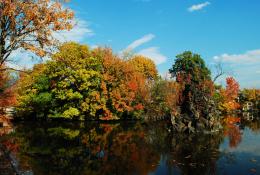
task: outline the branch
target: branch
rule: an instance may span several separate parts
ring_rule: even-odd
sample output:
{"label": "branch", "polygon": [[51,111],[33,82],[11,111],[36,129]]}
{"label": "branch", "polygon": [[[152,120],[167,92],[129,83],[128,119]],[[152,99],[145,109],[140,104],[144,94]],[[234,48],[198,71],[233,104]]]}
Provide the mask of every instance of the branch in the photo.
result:
{"label": "branch", "polygon": [[218,62],[215,66],[215,67],[217,74],[214,78],[213,81],[214,82],[220,77],[224,75],[225,74],[227,73],[223,70],[223,64],[222,66],[221,62]]}
{"label": "branch", "polygon": [[13,68],[1,68],[0,71],[1,72],[5,71],[10,70],[18,72],[29,73],[33,72],[31,71],[24,70],[20,70]]}

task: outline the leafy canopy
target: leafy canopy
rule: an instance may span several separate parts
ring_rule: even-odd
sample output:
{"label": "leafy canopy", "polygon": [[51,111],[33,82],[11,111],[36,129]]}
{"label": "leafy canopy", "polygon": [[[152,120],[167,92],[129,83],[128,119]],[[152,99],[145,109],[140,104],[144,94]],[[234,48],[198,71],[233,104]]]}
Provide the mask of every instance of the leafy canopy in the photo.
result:
{"label": "leafy canopy", "polygon": [[123,117],[136,116],[140,116],[144,108],[142,98],[148,93],[143,93],[147,77],[142,73],[136,70],[136,67],[127,60],[123,60],[114,55],[110,49],[104,49],[100,48],[91,50],[86,46],[75,43],[65,43],[59,48],[59,52],[53,55],[51,60],[44,64],[36,65],[30,74],[23,74],[20,81],[19,90],[19,110],[21,114],[28,114],[35,115],[39,117],[60,117],[72,119],[74,118],[81,119],[117,119]]}

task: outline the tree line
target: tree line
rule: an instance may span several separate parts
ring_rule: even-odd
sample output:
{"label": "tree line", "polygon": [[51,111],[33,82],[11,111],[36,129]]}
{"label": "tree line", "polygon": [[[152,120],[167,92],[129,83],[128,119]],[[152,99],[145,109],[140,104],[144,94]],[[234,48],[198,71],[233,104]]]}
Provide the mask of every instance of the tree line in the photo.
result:
{"label": "tree line", "polygon": [[[170,119],[174,129],[180,131],[193,131],[197,129],[206,129],[215,130],[221,126],[221,113],[229,113],[242,107],[239,100],[253,101],[259,109],[259,90],[248,90],[240,91],[238,82],[232,77],[226,78],[226,87],[222,87],[215,84],[211,77],[211,72],[200,55],[187,51],[177,55],[175,61],[169,71],[171,79],[163,79],[159,75],[154,62],[149,58],[138,55],[131,55],[126,59],[121,58],[108,48],[102,48],[90,49],[87,45],[71,42],[59,43],[53,34],[58,31],[69,30],[73,27],[73,21],[74,15],[72,11],[63,7],[61,1],[39,0],[15,0],[13,1],[0,1],[0,101],[0,107],[15,106],[16,117],[36,119],[53,119],[57,118],[83,120],[151,119],[166,118]],[[51,58],[49,61],[37,64],[30,70],[16,70],[9,66],[12,59],[11,54],[19,49],[30,51],[41,58],[47,56]]]}

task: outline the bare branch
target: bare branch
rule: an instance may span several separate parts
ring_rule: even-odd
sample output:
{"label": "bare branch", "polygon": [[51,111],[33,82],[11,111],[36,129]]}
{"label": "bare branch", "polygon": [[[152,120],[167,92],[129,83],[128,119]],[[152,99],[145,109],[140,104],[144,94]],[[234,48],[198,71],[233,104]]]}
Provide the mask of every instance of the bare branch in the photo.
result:
{"label": "bare branch", "polygon": [[216,72],[216,76],[214,77],[213,81],[214,83],[217,79],[226,74],[226,71],[224,71],[223,66],[224,65],[220,62],[218,62],[217,64],[216,62],[215,68]]}

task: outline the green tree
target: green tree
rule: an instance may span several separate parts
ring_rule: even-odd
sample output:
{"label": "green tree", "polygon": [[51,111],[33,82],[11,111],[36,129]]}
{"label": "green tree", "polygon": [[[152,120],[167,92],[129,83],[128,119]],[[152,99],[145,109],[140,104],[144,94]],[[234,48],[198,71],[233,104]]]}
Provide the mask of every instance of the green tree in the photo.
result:
{"label": "green tree", "polygon": [[199,84],[204,81],[209,80],[211,80],[211,74],[210,70],[206,67],[204,60],[202,59],[200,55],[196,54],[191,53],[193,52],[187,51],[183,53],[176,56],[177,60],[176,58],[175,63],[170,70],[169,70],[172,76],[172,77],[176,77],[176,81],[180,83],[183,83],[183,81],[186,81],[185,84]]}

